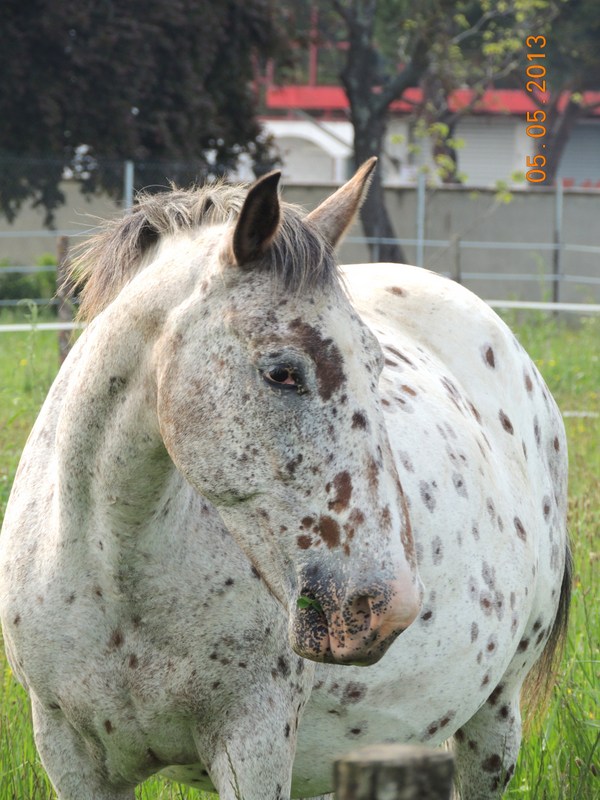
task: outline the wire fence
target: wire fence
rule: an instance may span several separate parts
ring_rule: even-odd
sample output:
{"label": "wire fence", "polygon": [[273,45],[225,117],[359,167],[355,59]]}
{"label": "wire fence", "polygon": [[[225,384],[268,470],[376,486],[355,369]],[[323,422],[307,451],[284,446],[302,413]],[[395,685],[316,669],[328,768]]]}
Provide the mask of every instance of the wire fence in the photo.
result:
{"label": "wire fence", "polygon": [[[600,302],[600,230],[596,223],[600,210],[600,192],[566,192],[560,182],[554,189],[535,191],[515,190],[513,200],[505,206],[496,202],[493,190],[479,192],[479,200],[464,188],[430,187],[423,174],[414,188],[386,189],[386,198],[398,237],[393,239],[350,236],[344,241],[341,260],[348,262],[377,261],[379,247],[389,244],[399,244],[405,252],[406,260],[433,270],[463,284],[480,296],[492,300],[573,302],[581,300],[587,304]],[[94,232],[87,217],[79,229],[71,220],[82,199],[78,187],[87,172],[94,173],[94,162],[85,156],[77,166],[78,181],[72,179],[68,207],[72,210],[57,219],[57,230],[37,229],[27,222],[25,231],[0,226],[0,308],[16,307],[25,295],[5,292],[4,287],[11,277],[35,280],[51,273],[55,267],[33,263],[42,249],[55,246],[52,242],[65,236],[78,243]],[[134,191],[149,178],[153,166],[130,162],[112,162],[108,165],[121,185],[120,204],[125,209],[134,202]],[[321,200],[328,190],[323,187],[285,187],[292,190],[291,200],[309,206]],[[59,302],[49,297],[50,292],[37,293],[32,287],[27,294],[36,305],[55,307]],[[183,164],[159,164],[169,178],[183,173]],[[29,260],[19,267],[20,253]],[[31,168],[40,169],[42,165],[36,161]],[[167,189],[168,180],[166,176],[161,185]],[[188,166],[197,179],[199,172]]]}

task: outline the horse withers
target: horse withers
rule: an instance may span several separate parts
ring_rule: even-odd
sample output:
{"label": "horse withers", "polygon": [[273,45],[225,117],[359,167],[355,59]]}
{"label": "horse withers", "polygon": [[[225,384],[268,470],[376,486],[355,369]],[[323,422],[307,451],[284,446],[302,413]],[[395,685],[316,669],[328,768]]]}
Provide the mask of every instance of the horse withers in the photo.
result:
{"label": "horse withers", "polygon": [[249,188],[217,185],[141,198],[131,213],[102,229],[74,267],[84,284],[82,312],[90,323],[60,371],[26,445],[8,506],[0,546],[0,608],[8,659],[31,698],[36,744],[60,800],[131,800],[134,786],[155,772],[220,793],[222,800],[266,800],[315,796],[331,790],[331,761],[355,744],[384,741],[440,743],[454,736],[460,789],[465,800],[499,796],[513,771],[520,740],[519,693],[531,668],[547,670],[566,623],[570,566],[566,528],[566,444],[560,416],[536,369],[505,326],[484,303],[456,284],[414,267],[377,264],[338,269],[332,252],[357,213],[375,160],[308,216],[278,199],[278,173],[267,175]]}

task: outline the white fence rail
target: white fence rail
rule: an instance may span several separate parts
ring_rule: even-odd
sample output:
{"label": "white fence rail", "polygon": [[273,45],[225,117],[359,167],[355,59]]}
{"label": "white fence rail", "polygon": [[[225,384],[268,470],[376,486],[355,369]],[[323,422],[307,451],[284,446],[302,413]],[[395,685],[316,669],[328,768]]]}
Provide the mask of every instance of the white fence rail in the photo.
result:
{"label": "white fence rail", "polygon": [[[600,304],[567,303],[537,302],[506,300],[485,300],[491,308],[531,310],[582,314],[593,314],[600,313]],[[83,329],[86,324],[77,322],[60,322],[40,323],[35,322],[25,323],[19,323],[0,325],[0,333],[8,333],[34,331],[66,331]]]}

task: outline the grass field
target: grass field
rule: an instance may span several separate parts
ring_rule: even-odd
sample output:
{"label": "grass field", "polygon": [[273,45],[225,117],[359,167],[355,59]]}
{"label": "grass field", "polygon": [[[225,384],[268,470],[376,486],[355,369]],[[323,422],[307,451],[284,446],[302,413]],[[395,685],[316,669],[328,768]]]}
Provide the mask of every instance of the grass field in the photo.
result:
{"label": "grass field", "polygon": [[[508,319],[539,367],[565,416],[570,452],[570,528],[574,549],[575,573],[571,622],[566,652],[547,715],[535,724],[522,748],[520,760],[507,797],[540,800],[596,800],[600,795],[600,727],[596,716],[599,705],[600,661],[600,621],[597,574],[600,555],[600,319],[582,319],[579,325],[568,326],[549,317],[530,313]],[[57,369],[56,333],[0,333],[0,520],[23,444]],[[0,800],[51,800],[54,795],[39,761],[33,743],[27,698],[12,677],[0,649]],[[138,788],[137,800],[197,800],[212,797],[155,779]],[[0,323],[10,321],[7,314],[0,315]]]}

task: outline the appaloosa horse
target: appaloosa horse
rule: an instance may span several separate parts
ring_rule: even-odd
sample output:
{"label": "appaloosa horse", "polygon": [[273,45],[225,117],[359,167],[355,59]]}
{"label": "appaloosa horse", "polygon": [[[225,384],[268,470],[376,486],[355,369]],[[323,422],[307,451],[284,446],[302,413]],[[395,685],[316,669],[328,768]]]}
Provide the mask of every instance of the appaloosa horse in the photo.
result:
{"label": "appaloosa horse", "polygon": [[374,160],[307,217],[278,199],[276,172],[247,189],[222,185],[143,198],[130,214],[106,227],[83,255],[83,310],[90,322],[56,379],[23,454],[0,539],[0,607],[8,659],[31,697],[36,746],[61,800],[132,800],[135,785],[159,770],[178,781],[219,791],[222,800],[272,800],[331,792],[331,761],[358,742],[426,742],[434,746],[454,736],[461,796],[473,800],[500,795],[514,768],[520,741],[519,695],[525,678],[537,661],[545,674],[567,623],[570,565],[566,528],[566,444],[560,415],[536,369],[508,329],[486,305],[462,287],[424,270],[401,265],[358,265],[344,269],[342,282],[331,251],[356,215]]}

